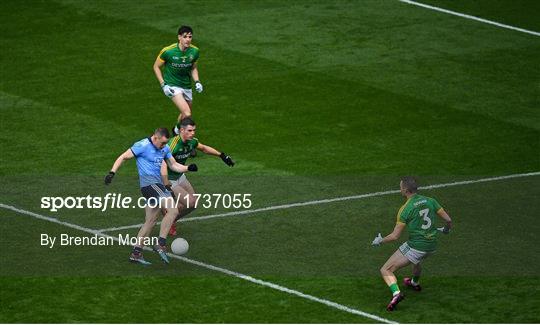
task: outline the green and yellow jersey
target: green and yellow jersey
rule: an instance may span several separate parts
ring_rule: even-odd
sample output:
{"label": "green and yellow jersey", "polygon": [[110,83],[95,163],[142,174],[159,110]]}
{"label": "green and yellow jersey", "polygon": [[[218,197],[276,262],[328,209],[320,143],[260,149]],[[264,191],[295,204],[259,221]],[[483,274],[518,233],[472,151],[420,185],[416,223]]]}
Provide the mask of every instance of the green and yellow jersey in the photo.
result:
{"label": "green and yellow jersey", "polygon": [[[183,141],[179,134],[171,138],[168,143],[172,155],[175,160],[182,165],[186,165],[186,162],[190,155],[193,150],[196,149],[199,143],[197,138],[193,138],[192,140]],[[179,173],[172,170],[168,167],[168,176],[169,180],[175,180],[179,178],[184,173]]]}
{"label": "green and yellow jersey", "polygon": [[191,73],[194,63],[199,59],[199,50],[196,46],[191,45],[183,51],[180,48],[179,44],[175,43],[162,49],[158,56],[159,59],[165,63],[163,71],[163,77],[166,84],[172,86],[180,87],[186,89],[191,89]]}
{"label": "green and yellow jersey", "polygon": [[397,223],[405,223],[409,233],[409,239],[407,242],[411,248],[426,252],[431,252],[436,249],[437,239],[437,231],[436,226],[437,212],[443,208],[441,206],[435,199],[416,194],[409,198],[405,204],[400,209],[397,215]]}

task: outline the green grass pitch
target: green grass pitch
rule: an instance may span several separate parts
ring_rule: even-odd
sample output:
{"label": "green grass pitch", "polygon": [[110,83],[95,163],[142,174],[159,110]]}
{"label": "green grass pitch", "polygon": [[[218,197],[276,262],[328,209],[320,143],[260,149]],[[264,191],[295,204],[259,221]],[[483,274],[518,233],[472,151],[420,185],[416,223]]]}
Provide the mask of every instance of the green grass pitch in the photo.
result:
{"label": "green grass pitch", "polygon": [[[160,49],[174,42],[179,24],[194,27],[194,42],[201,50],[199,69],[205,92],[194,95],[194,113],[200,141],[226,152],[238,161],[234,168],[227,168],[220,160],[202,154],[194,159],[200,170],[189,178],[199,193],[252,193],[253,209],[398,189],[399,175],[417,175],[424,186],[540,171],[540,37],[389,0],[341,1],[139,1],[1,1],[0,6],[1,38],[0,133],[0,203],[83,227],[78,230],[0,207],[0,323],[361,323],[375,320],[290,293],[293,291],[396,322],[449,323],[540,323],[538,236],[540,229],[540,175],[429,189],[422,193],[437,198],[454,219],[455,232],[440,239],[437,253],[425,261],[421,293],[404,290],[406,298],[392,314],[384,310],[391,294],[377,272],[399,243],[373,248],[369,243],[378,232],[390,233],[403,199],[397,193],[256,212],[250,214],[196,220],[200,217],[230,212],[231,208],[199,209],[178,226],[181,235],[191,243],[186,258],[233,272],[237,277],[176,259],[166,267],[151,251],[144,254],[154,264],[147,268],[128,263],[129,246],[65,246],[49,249],[40,245],[40,234],[88,236],[84,229],[97,230],[143,223],[141,209],[117,209],[104,212],[88,209],[62,209],[54,213],[40,207],[40,197],[102,195],[109,191],[138,197],[135,162],[127,162],[108,189],[101,182],[118,155],[158,126],[171,127],[178,111],[160,90],[151,67]],[[540,28],[538,1],[471,1],[425,0],[427,4],[537,32]],[[241,274],[285,288],[289,293],[242,279]],[[108,235],[136,234],[137,228],[107,231]],[[399,279],[410,275],[410,268],[398,273]]]}

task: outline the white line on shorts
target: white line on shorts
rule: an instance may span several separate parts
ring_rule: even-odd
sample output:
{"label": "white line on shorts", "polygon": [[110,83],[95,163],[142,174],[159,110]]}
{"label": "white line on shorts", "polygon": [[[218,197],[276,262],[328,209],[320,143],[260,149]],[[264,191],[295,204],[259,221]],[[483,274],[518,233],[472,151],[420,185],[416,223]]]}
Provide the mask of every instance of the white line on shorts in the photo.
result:
{"label": "white line on shorts", "polygon": [[[247,275],[191,259],[173,254],[168,253],[169,256],[187,263],[242,279],[262,286],[267,287],[315,302],[346,312],[371,319],[378,322],[393,324],[396,322],[356,309],[328,300],[320,298],[270,282],[261,280]],[[0,208],[6,209],[42,220],[62,225],[73,229],[107,238],[111,238],[116,241],[119,241],[118,237],[114,237],[106,234],[100,231],[84,227],[74,224],[58,220],[58,219],[42,215],[29,211],[17,208],[13,206],[0,203]],[[152,251],[151,247],[144,247],[145,250]]]}
{"label": "white line on shorts", "polygon": [[[179,222],[184,222],[206,220],[216,218],[235,216],[253,214],[259,212],[276,210],[329,203],[342,201],[353,200],[399,193],[399,190],[387,190],[389,191],[376,192],[364,194],[326,199],[295,203],[272,206],[262,208],[229,212],[198,217],[184,218],[179,220]],[[532,172],[530,173],[516,174],[501,176],[480,179],[438,184],[420,187],[418,188],[425,190],[471,184],[503,180],[508,179],[524,177],[536,176],[540,175],[540,172]],[[139,228],[144,224],[131,225],[101,229],[100,232],[106,232],[137,228]]]}
{"label": "white line on shorts", "polygon": [[533,35],[540,36],[540,33],[533,31],[508,25],[473,16],[445,9],[417,2],[409,0],[398,0],[398,1],[409,4],[429,9],[449,14],[457,16],[464,18],[473,20],[488,24],[494,25],[499,27],[513,30]]}

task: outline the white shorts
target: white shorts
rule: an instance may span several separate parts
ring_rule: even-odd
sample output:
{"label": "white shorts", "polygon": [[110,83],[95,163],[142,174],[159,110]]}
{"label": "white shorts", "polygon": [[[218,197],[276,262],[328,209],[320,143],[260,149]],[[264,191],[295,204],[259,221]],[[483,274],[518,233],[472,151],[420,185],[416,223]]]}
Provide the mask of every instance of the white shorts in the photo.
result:
{"label": "white shorts", "polygon": [[399,248],[400,252],[413,264],[415,264],[415,265],[419,263],[424,259],[433,253],[434,252],[426,252],[418,250],[415,249],[410,247],[407,242],[404,242]]}
{"label": "white shorts", "polygon": [[179,87],[174,86],[170,86],[170,88],[173,92],[174,90],[174,95],[172,97],[182,94],[185,100],[189,102],[192,102],[193,100],[193,96],[192,89],[186,89]]}
{"label": "white shorts", "polygon": [[182,174],[178,179],[174,180],[171,181],[171,186],[174,187],[181,185],[183,182],[187,182],[187,178],[185,174]]}

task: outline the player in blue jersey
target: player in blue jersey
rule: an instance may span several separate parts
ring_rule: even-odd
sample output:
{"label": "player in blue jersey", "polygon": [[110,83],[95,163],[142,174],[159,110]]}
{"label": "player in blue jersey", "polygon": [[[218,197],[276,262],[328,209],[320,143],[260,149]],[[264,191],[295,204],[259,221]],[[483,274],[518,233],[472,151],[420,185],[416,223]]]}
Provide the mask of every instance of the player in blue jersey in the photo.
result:
{"label": "player in blue jersey", "polygon": [[162,221],[157,245],[153,245],[153,249],[158,253],[163,261],[167,263],[169,262],[166,252],[166,240],[168,232],[178,212],[175,206],[174,201],[170,193],[162,183],[160,171],[161,164],[165,160],[169,168],[177,172],[197,171],[197,166],[194,164],[187,166],[177,163],[173,157],[167,144],[170,136],[169,131],[165,128],[157,128],[153,135],[137,142],[117,158],[108,174],[105,178],[105,185],[110,184],[116,173],[125,160],[136,158],[140,184],[141,192],[147,201],[160,202],[156,207],[147,206],[145,209],[146,217],[145,222],[139,231],[138,236],[138,244],[134,247],[130,257],[130,261],[147,265],[152,263],[147,262],[142,256],[143,244],[150,234],[152,229],[156,222],[157,217],[160,210],[159,206],[167,208],[167,212]]}

